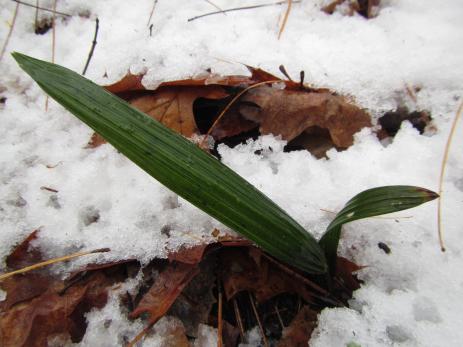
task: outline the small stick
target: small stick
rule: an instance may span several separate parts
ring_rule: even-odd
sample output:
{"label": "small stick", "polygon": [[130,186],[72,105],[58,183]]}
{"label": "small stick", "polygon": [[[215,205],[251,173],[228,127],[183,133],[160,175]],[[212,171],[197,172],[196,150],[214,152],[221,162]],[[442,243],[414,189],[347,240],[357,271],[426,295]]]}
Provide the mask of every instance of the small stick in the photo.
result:
{"label": "small stick", "polygon": [[439,194],[437,215],[438,223],[438,234],[441,251],[444,252],[446,251],[443,239],[442,225],[441,216],[441,207],[443,187],[443,181],[444,181],[446,165],[448,158],[450,147],[455,131],[458,121],[463,111],[463,100],[460,104],[455,117],[452,124],[445,148],[444,155],[442,162],[440,175],[439,180]]}
{"label": "small stick", "polygon": [[290,13],[292,5],[292,0],[287,0],[288,6],[284,16],[283,21],[278,34],[278,39],[279,41],[284,30]]}
{"label": "small stick", "polygon": [[[54,63],[55,61],[55,51],[56,33],[56,24],[55,20],[56,18],[56,14],[55,16],[56,10],[57,0],[54,0],[53,5],[52,25],[52,57],[51,62]],[[49,111],[48,110],[49,97],[47,93],[45,103],[45,111]]]}
{"label": "small stick", "polygon": [[[248,10],[265,7],[280,5],[287,3],[287,1],[281,1],[272,3],[248,6],[235,8],[227,9],[219,11],[212,12],[197,16],[188,19],[188,22],[190,22],[197,19],[217,14],[230,12],[235,11],[244,10]],[[298,3],[301,1],[299,0],[294,0],[293,3]]]}
{"label": "small stick", "polygon": [[241,317],[239,309],[236,298],[233,298],[233,304],[235,315],[238,325],[240,332],[241,342],[243,343],[245,338],[245,334]]}
{"label": "small stick", "polygon": [[58,189],[57,191],[56,189],[44,186],[41,186],[40,189],[42,190],[46,190],[54,193],[58,193]]}
{"label": "small stick", "polygon": [[111,250],[108,248],[100,248],[102,249],[91,250],[93,251],[82,252],[76,253],[69,255],[61,257],[55,258],[29,266],[25,267],[21,269],[0,275],[0,281],[10,277],[14,275],[24,273],[44,267],[49,265],[79,257],[92,254],[99,253],[109,252]]}
{"label": "small stick", "polygon": [[152,8],[150,14],[147,24],[147,26],[149,26],[154,12],[155,8],[157,4],[158,0],[154,0]]}
{"label": "small stick", "polygon": [[202,140],[199,145],[200,148],[204,148],[204,144],[206,140],[211,133],[214,128],[229,109],[240,97],[248,91],[254,88],[264,85],[264,84],[281,82],[281,80],[269,80],[271,81],[266,81],[257,83],[250,86],[246,88],[235,96],[227,105],[219,115],[212,125],[209,129],[206,135]]}
{"label": "small stick", "polygon": [[83,70],[82,75],[85,75],[91,59],[93,55],[95,47],[97,43],[97,38],[99,26],[99,20],[97,16],[96,21],[95,32],[94,37],[92,43],[91,49],[88,56],[85,66]]}
{"label": "small stick", "polygon": [[6,38],[1,51],[0,56],[0,61],[1,61],[3,57],[7,47],[9,41],[12,34],[13,30],[16,20],[19,9],[19,3],[17,3],[17,4],[14,11],[12,20],[9,31]]}
{"label": "small stick", "polygon": [[31,7],[48,12],[50,12],[54,14],[59,15],[70,17],[72,17],[72,15],[54,10],[50,9],[27,3],[22,1],[16,0],[11,0],[19,4],[21,4],[26,6]]}
{"label": "small stick", "polygon": [[35,23],[35,31],[37,31],[38,25],[38,21],[39,5],[39,0],[36,0],[35,22],[34,25]]}
{"label": "small stick", "polygon": [[223,345],[222,341],[223,329],[222,313],[223,307],[222,292],[220,284],[220,280],[218,278],[217,282],[218,288],[218,318],[217,339],[217,347],[222,347]]}
{"label": "small stick", "polygon": [[250,292],[248,292],[249,297],[253,311],[257,320],[257,321],[259,328],[263,341],[265,347],[269,347],[267,339],[261,322],[259,317],[258,312],[256,307],[252,296]]}

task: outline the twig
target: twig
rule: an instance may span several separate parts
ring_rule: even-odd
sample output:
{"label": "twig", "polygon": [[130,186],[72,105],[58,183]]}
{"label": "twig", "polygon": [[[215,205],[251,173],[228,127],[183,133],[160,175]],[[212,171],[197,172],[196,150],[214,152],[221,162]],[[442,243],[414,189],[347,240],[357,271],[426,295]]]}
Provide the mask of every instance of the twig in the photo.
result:
{"label": "twig", "polygon": [[441,204],[442,200],[443,184],[445,173],[446,165],[448,158],[450,147],[455,131],[458,121],[463,111],[463,100],[460,104],[452,124],[445,148],[444,155],[442,162],[440,175],[439,182],[439,193],[437,217],[438,221],[438,234],[441,251],[444,252],[446,250],[444,245],[442,228],[441,215]]}
{"label": "twig", "polygon": [[236,320],[237,321],[240,332],[241,341],[242,343],[244,342],[245,334],[243,325],[239,309],[236,299],[237,298],[233,298],[233,304]]}
{"label": "twig", "polygon": [[[51,62],[54,63],[55,61],[55,51],[56,33],[56,25],[55,27],[56,21],[55,22],[56,16],[56,10],[57,0],[54,0],[53,5],[52,25],[52,57]],[[48,110],[49,97],[47,93],[45,103],[45,111],[49,111]]]}
{"label": "twig", "polygon": [[12,34],[13,30],[16,20],[19,9],[19,3],[18,3],[15,8],[12,20],[9,31],[6,38],[1,51],[0,56],[0,61],[1,61],[3,57],[7,47],[9,41]]}
{"label": "twig", "polygon": [[202,140],[199,145],[200,148],[204,148],[204,144],[206,140],[211,133],[212,131],[221,119],[233,104],[244,94],[248,91],[254,88],[270,83],[274,83],[281,82],[281,80],[269,80],[271,81],[266,81],[257,83],[250,86],[246,88],[236,95],[227,105],[222,111],[209,129],[206,135]]}
{"label": "twig", "polygon": [[292,0],[287,0],[288,6],[284,16],[283,21],[280,28],[278,35],[278,39],[279,41],[284,30],[290,13],[292,5]]}
{"label": "twig", "polygon": [[220,284],[220,280],[219,279],[217,280],[218,284],[218,318],[217,339],[217,347],[222,347],[223,345],[222,341],[223,329],[222,313],[223,307],[222,292]]}
{"label": "twig", "polygon": [[30,4],[22,1],[16,0],[11,0],[19,4],[21,4],[25,6],[31,7],[42,10],[48,12],[50,12],[56,15],[60,15],[70,17],[72,17],[72,15],[66,13],[60,12],[55,10],[37,6],[37,5]]}
{"label": "twig", "polygon": [[252,296],[250,292],[248,292],[252,308],[258,324],[259,328],[263,341],[265,347],[269,347],[267,339],[265,335],[265,331],[264,330],[256,307]]}
{"label": "twig", "polygon": [[25,267],[21,269],[10,272],[0,275],[0,281],[10,277],[14,275],[24,273],[44,267],[49,265],[79,257],[92,254],[99,253],[109,252],[111,250],[108,248],[101,248],[103,249],[98,249],[86,252],[81,252],[61,257],[55,258],[29,266]]}
{"label": "twig", "polygon": [[97,16],[96,21],[95,32],[94,37],[92,43],[91,49],[88,56],[85,66],[83,70],[82,75],[85,75],[91,59],[93,55],[95,47],[97,43],[97,38],[99,26],[99,20]]}
{"label": "twig", "polygon": [[214,7],[219,11],[225,15],[227,14],[223,11],[223,9],[221,8],[217,5],[211,1],[209,0],[205,0],[207,3]]}
{"label": "twig", "polygon": [[149,26],[154,12],[155,8],[157,4],[158,0],[154,0],[152,8],[150,14],[147,24],[147,26]]}
{"label": "twig", "polygon": [[[248,6],[235,8],[227,9],[219,11],[212,12],[197,16],[188,19],[188,22],[190,22],[197,19],[217,14],[230,12],[235,11],[244,10],[248,10],[265,7],[280,5],[287,3],[287,1],[281,1],[272,3]],[[298,3],[301,1],[299,0],[294,0],[293,3]]]}
{"label": "twig", "polygon": [[35,20],[34,25],[35,32],[37,32],[38,24],[39,5],[39,0],[36,0],[35,16]]}

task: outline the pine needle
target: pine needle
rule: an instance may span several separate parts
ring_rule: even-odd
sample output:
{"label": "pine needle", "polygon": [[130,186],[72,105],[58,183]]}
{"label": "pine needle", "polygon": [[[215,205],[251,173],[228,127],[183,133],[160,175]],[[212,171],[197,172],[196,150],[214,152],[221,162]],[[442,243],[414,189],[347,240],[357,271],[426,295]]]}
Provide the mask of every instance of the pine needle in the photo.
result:
{"label": "pine needle", "polygon": [[279,41],[284,30],[290,13],[292,5],[292,0],[287,0],[288,4],[288,6],[284,16],[283,21],[280,28],[278,35],[278,39]]}
{"label": "pine needle", "polygon": [[108,248],[101,248],[103,249],[98,249],[90,251],[85,252],[81,252],[68,255],[61,257],[50,259],[46,261],[34,264],[30,266],[25,267],[21,269],[10,272],[0,275],[0,281],[4,280],[17,274],[21,274],[47,266],[53,264],[70,260],[79,257],[92,254],[99,253],[109,252],[111,250]]}
{"label": "pine needle", "polygon": [[7,47],[9,41],[12,34],[13,30],[16,20],[19,8],[19,3],[17,3],[14,11],[12,20],[9,31],[6,38],[1,51],[0,56],[0,61],[1,61],[3,57]]}
{"label": "pine needle", "polygon": [[154,0],[150,14],[147,24],[148,28],[149,27],[153,14],[155,10],[155,8],[157,4],[158,0]]}
{"label": "pine needle", "polygon": [[21,1],[17,0],[12,0],[15,2],[18,4],[19,4],[37,9],[48,12],[54,13],[54,14],[68,17],[72,17],[72,15],[54,10],[47,8],[38,6],[37,4],[35,5]]}
{"label": "pine needle", "polygon": [[249,291],[248,293],[252,308],[257,321],[258,325],[263,341],[263,343],[265,347],[269,347],[269,346],[260,318],[251,293]]}
{"label": "pine needle", "polygon": [[446,165],[448,158],[450,147],[455,131],[458,121],[463,111],[463,100],[460,104],[456,114],[453,121],[449,135],[447,141],[442,162],[439,180],[439,194],[437,214],[438,224],[438,235],[440,247],[442,252],[446,251],[443,239],[442,219],[441,216],[442,215],[441,208],[442,204],[443,184],[445,173]]}

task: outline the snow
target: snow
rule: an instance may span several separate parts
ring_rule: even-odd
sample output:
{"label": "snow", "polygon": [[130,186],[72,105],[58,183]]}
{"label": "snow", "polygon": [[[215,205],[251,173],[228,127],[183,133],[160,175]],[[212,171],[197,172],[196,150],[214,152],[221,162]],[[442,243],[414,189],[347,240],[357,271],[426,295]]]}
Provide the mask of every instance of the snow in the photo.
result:
{"label": "snow", "polygon": [[[334,216],[320,209],[338,211],[352,196],[365,189],[388,184],[412,184],[436,190],[441,161],[451,122],[463,94],[463,31],[461,25],[463,5],[459,0],[432,1],[383,0],[377,18],[366,20],[360,16],[326,15],[319,8],[328,1],[306,0],[294,5],[281,40],[277,41],[278,21],[286,7],[278,6],[220,14],[187,22],[189,17],[216,10],[205,1],[159,0],[153,16],[151,37],[147,23],[153,1],[98,1],[58,0],[58,10],[74,16],[57,20],[56,41],[56,62],[79,72],[83,69],[94,33],[94,19],[98,16],[100,23],[98,42],[86,76],[100,84],[115,82],[128,72],[145,72],[144,85],[155,86],[162,81],[185,78],[202,73],[209,67],[216,74],[246,73],[241,63],[263,68],[277,75],[281,63],[296,80],[300,70],[305,70],[307,84],[332,88],[350,97],[376,117],[399,104],[431,111],[437,132],[421,135],[406,122],[391,144],[381,143],[369,129],[357,133],[354,146],[343,152],[328,151],[328,159],[318,160],[306,152],[283,153],[284,142],[271,136],[265,136],[232,149],[222,145],[219,150],[224,162],[267,194],[318,238]],[[88,262],[135,257],[145,264],[155,257],[165,257],[169,249],[213,239],[211,233],[214,228],[227,229],[156,182],[108,145],[93,149],[85,148],[92,131],[51,100],[45,113],[45,95],[19,68],[7,53],[1,62],[0,91],[6,101],[0,112],[0,258],[2,262],[17,242],[41,225],[37,244],[51,257],[104,247],[110,247],[112,252],[79,259],[56,270],[65,273]],[[443,216],[447,253],[440,252],[437,241],[435,202],[399,214],[396,219],[370,219],[345,226],[340,253],[367,267],[359,273],[365,284],[354,295],[350,308],[325,309],[321,314],[319,324],[310,341],[311,346],[344,346],[350,343],[365,346],[459,346],[463,340],[461,325],[463,277],[461,242],[463,191],[463,159],[457,154],[463,143],[461,122],[453,143],[444,186]],[[141,323],[128,321],[118,304],[116,290],[106,308],[88,313],[89,329],[81,345],[123,345],[123,336],[132,336],[142,329]],[[42,36],[33,33],[34,10],[22,5],[6,52],[17,51],[43,59],[51,60],[51,30]],[[6,1],[0,12],[0,37],[6,37],[16,3]],[[167,317],[157,323],[145,346],[162,344],[162,331],[171,323]],[[213,0],[221,8],[251,5],[268,1]],[[203,346],[213,345],[215,331],[202,326]],[[415,105],[405,91],[405,85],[420,87]],[[391,247],[390,255],[378,248],[379,241]],[[51,8],[53,0],[41,0],[41,6]],[[42,190],[42,186],[57,189],[58,193]]]}

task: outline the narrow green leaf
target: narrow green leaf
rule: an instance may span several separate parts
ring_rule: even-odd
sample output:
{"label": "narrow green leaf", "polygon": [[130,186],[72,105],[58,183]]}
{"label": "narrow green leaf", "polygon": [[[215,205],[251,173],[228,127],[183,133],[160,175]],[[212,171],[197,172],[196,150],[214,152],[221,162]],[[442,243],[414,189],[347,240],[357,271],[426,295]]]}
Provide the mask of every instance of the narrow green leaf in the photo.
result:
{"label": "narrow green leaf", "polygon": [[316,240],[282,209],[240,176],[210,155],[201,150],[197,146],[131,106],[92,82],[74,72],[60,66],[42,61],[17,53],[12,54],[18,63],[49,95],[102,136],[128,158],[164,185],[224,224],[250,239],[269,253],[278,259],[310,273],[326,273],[327,267],[323,252]]}
{"label": "narrow green leaf", "polygon": [[336,216],[334,220],[330,223],[325,233],[318,243],[323,248],[331,270],[335,269],[334,268],[341,231],[342,225],[352,221],[365,218],[399,211],[415,207],[429,201],[436,199],[439,194],[423,188],[411,186],[384,186],[366,190],[353,197]]}

